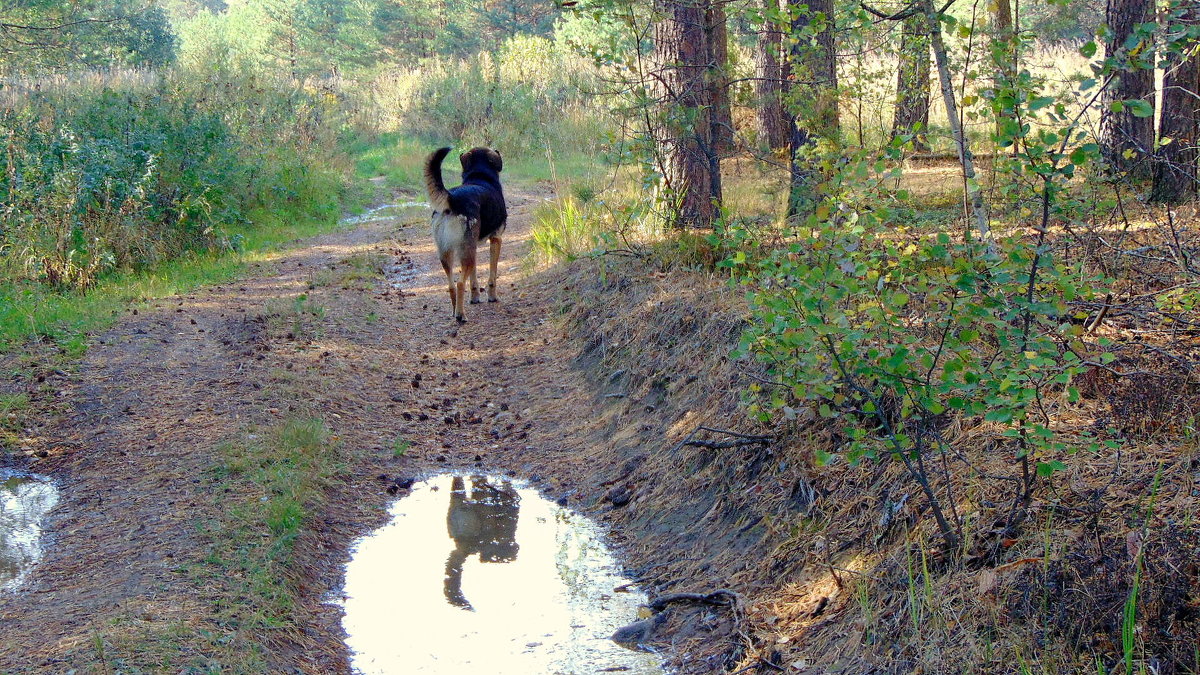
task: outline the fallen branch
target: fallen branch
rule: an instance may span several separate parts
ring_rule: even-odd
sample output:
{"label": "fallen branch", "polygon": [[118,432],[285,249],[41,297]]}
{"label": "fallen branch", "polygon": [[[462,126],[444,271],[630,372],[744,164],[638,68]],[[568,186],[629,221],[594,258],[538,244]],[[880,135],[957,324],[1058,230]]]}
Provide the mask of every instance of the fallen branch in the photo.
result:
{"label": "fallen branch", "polygon": [[[766,446],[773,440],[773,436],[744,434],[728,430],[719,429],[703,426],[699,426],[675,447],[675,451],[684,446],[699,447],[710,449],[725,449],[739,447],[759,445]],[[700,440],[692,438],[700,431],[704,431],[732,436],[735,440],[725,441],[714,441]]]}
{"label": "fallen branch", "polygon": [[760,445],[767,445],[767,440],[743,439],[722,442],[695,440],[688,441],[684,443],[685,446],[700,447],[708,449],[727,449],[737,447]]}
{"label": "fallen branch", "polygon": [[705,604],[717,606],[738,607],[741,602],[741,596],[735,592],[727,589],[721,589],[708,593],[675,593],[657,597],[648,603],[647,607],[654,612],[661,612],[670,604],[682,602]]}
{"label": "fallen branch", "polygon": [[744,434],[728,430],[719,429],[705,426],[701,426],[697,428],[700,430],[727,435],[742,439],[747,439],[765,442],[769,442],[772,438],[771,436],[763,435],[752,435]]}

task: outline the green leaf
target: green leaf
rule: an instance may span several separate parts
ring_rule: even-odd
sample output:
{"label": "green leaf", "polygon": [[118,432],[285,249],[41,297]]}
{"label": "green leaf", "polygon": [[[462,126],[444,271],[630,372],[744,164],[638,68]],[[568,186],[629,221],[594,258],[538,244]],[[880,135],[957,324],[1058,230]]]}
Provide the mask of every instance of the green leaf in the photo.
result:
{"label": "green leaf", "polygon": [[1057,459],[1050,462],[1038,462],[1036,469],[1037,475],[1041,477],[1051,477],[1055,472],[1064,470],[1068,467]]}
{"label": "green leaf", "polygon": [[1013,418],[1013,414],[1011,410],[1005,409],[1001,409],[997,410],[991,410],[985,414],[985,421],[1005,423],[1010,422]]}
{"label": "green leaf", "polygon": [[1029,110],[1036,111],[1054,104],[1055,100],[1053,97],[1044,96],[1035,99],[1029,103]]}
{"label": "green leaf", "polygon": [[1097,53],[1098,47],[1097,43],[1094,41],[1089,41],[1080,47],[1079,53],[1086,58],[1092,58]]}
{"label": "green leaf", "polygon": [[1133,115],[1140,118],[1148,118],[1154,116],[1154,109],[1152,105],[1146,101],[1137,99],[1133,99],[1125,101],[1125,106],[1129,108]]}

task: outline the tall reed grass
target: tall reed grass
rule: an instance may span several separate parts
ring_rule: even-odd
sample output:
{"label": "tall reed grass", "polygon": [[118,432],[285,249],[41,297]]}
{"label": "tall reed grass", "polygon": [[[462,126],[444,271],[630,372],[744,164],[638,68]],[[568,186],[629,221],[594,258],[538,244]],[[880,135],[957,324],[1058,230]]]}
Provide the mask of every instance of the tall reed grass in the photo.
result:
{"label": "tall reed grass", "polygon": [[507,40],[496,53],[483,52],[470,59],[434,57],[412,65],[387,69],[357,84],[355,90],[377,114],[377,123],[380,130],[402,133],[425,141],[457,143],[464,147],[484,145],[499,148],[504,155],[539,156],[551,152],[569,151],[594,156],[602,151],[610,130],[604,112],[585,94],[593,85],[594,69],[575,54],[545,38],[517,37]]}

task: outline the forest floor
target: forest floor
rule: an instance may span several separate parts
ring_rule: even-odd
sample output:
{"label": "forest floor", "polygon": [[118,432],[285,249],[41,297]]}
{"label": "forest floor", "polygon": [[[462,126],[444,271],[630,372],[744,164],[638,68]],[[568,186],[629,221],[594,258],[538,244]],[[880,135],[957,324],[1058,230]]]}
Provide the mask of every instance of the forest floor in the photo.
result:
{"label": "forest floor", "polygon": [[[544,272],[522,271],[533,208],[552,194],[546,186],[509,189],[510,221],[500,268],[500,303],[468,306],[468,324],[454,324],[422,208],[409,208],[396,218],[372,219],[302,243],[253,268],[240,280],[131,309],[110,329],[95,336],[83,360],[65,365],[46,354],[8,357],[5,391],[27,391],[34,403],[22,422],[21,447],[29,461],[6,460],[55,480],[63,495],[48,524],[48,552],[19,592],[0,595],[0,672],[233,672],[263,668],[273,672],[331,673],[348,671],[338,607],[322,600],[338,588],[351,541],[385,522],[393,479],[449,470],[485,470],[530,479],[553,497],[598,504],[610,468],[595,453],[571,451],[589,444],[581,411],[599,396],[574,363],[575,351],[553,324],[555,281]],[[271,432],[289,419],[322,419],[329,433],[331,475],[322,482],[281,572],[297,593],[278,615],[264,620],[239,602],[254,594],[254,538],[269,538],[270,526],[235,545],[238,518],[253,529],[255,498],[267,502],[270,490],[229,468],[232,447]]]}

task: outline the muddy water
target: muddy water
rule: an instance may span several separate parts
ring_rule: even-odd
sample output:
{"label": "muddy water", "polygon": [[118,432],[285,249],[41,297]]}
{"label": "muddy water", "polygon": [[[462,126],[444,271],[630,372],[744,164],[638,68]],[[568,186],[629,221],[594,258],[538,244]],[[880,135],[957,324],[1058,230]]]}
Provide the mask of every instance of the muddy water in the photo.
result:
{"label": "muddy water", "polygon": [[419,208],[425,209],[429,208],[427,203],[422,201],[408,201],[400,203],[379,205],[371,208],[360,214],[343,218],[340,223],[345,226],[355,226],[375,222],[379,222],[393,219],[397,217],[406,209]]}
{"label": "muddy water", "polygon": [[42,525],[45,514],[58,503],[58,491],[50,482],[42,478],[0,469],[0,591],[11,590],[17,586],[36,562],[41,558],[43,552]]}
{"label": "muddy water", "polygon": [[593,525],[585,518],[542,498],[536,491],[497,477],[447,475],[414,484],[410,495],[391,506],[392,522],[358,542],[346,572],[343,622],[356,671],[370,675],[386,673],[480,673],[514,675],[616,672],[638,675],[663,672],[655,655],[624,650],[608,639],[617,628],[634,620],[644,595],[613,590],[627,583]]}

